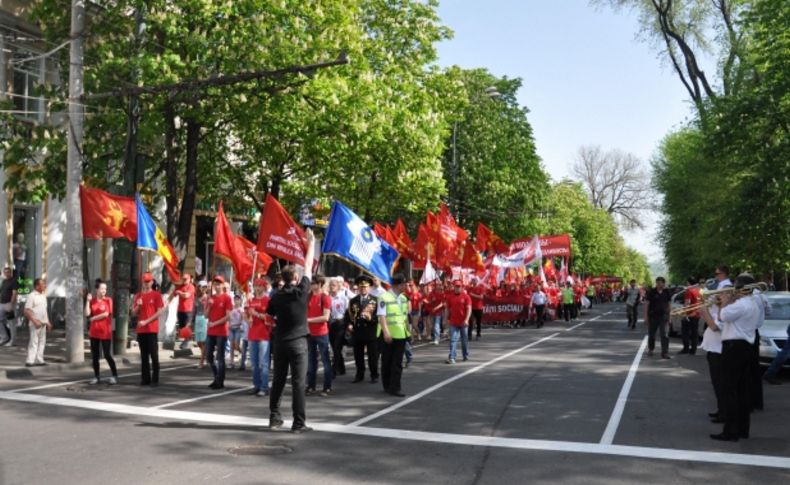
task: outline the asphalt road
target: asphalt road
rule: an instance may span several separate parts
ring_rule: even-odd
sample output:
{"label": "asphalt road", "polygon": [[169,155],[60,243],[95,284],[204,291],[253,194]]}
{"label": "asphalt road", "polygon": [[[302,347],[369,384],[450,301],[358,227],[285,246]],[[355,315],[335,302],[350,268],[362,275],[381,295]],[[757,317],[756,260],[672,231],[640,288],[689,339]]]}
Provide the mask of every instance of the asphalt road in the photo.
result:
{"label": "asphalt road", "polygon": [[[483,339],[471,343],[471,360],[453,365],[444,364],[448,345],[418,347],[414,362],[404,373],[405,400],[384,395],[379,384],[351,384],[353,372],[334,382],[335,396],[308,398],[308,423],[317,429],[305,435],[267,431],[268,399],[245,395],[251,379],[250,372],[229,371],[224,392],[207,390],[211,371],[194,367],[194,361],[168,361],[158,389],[137,387],[138,375],[122,377],[118,386],[89,386],[90,370],[44,375],[24,380],[0,380],[0,484],[124,484],[129,483],[340,484],[358,483],[473,484],[547,483],[696,483],[713,480],[724,483],[786,482],[790,465],[790,385],[765,387],[765,410],[752,416],[752,439],[720,444],[707,436],[721,430],[706,419],[714,404],[704,355],[674,356],[680,342],[672,339],[673,360],[639,356],[644,332],[627,330],[620,305],[603,305],[585,313],[576,323],[553,322],[540,329],[484,329]],[[290,393],[285,393],[284,410],[290,409]]]}

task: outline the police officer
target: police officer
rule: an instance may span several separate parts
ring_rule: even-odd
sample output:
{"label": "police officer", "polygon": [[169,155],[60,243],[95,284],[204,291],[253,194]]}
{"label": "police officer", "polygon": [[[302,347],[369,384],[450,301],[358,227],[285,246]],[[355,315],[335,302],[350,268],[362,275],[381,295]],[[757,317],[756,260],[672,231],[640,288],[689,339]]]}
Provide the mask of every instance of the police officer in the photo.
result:
{"label": "police officer", "polygon": [[374,383],[378,381],[379,374],[378,369],[378,356],[377,331],[378,323],[376,317],[378,299],[370,294],[370,288],[373,282],[369,276],[361,275],[354,280],[358,288],[358,295],[351,299],[344,318],[348,332],[352,335],[356,373],[353,383],[358,383],[364,380],[365,372],[365,352],[367,351],[370,374],[370,382]]}
{"label": "police officer", "polygon": [[382,382],[384,389],[388,394],[399,397],[405,397],[401,390],[401,378],[403,366],[403,360],[407,340],[409,336],[408,325],[408,317],[410,309],[410,300],[405,294],[406,278],[401,275],[397,275],[392,278],[392,290],[382,293],[379,299],[377,314],[379,318],[379,332],[382,351]]}

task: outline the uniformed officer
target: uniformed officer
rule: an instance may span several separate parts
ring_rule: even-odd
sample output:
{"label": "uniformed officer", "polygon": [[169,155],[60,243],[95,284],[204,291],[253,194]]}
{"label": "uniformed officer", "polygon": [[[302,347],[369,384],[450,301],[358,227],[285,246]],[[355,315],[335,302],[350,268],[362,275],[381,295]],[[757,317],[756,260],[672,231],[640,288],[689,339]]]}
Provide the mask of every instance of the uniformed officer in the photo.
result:
{"label": "uniformed officer", "polygon": [[369,293],[373,280],[369,276],[361,275],[354,280],[358,288],[358,295],[351,299],[344,318],[348,332],[352,335],[356,373],[353,383],[361,382],[365,375],[365,352],[367,351],[370,374],[370,382],[374,383],[378,381],[379,374],[378,369],[378,356],[377,331],[378,323],[376,317],[378,299]]}
{"label": "uniformed officer", "polygon": [[385,392],[393,396],[402,397],[406,396],[401,389],[401,378],[403,366],[403,359],[408,335],[408,317],[410,309],[409,299],[405,294],[406,278],[401,275],[397,275],[392,278],[392,289],[383,293],[379,298],[377,314],[379,319],[379,332],[382,351],[382,382]]}

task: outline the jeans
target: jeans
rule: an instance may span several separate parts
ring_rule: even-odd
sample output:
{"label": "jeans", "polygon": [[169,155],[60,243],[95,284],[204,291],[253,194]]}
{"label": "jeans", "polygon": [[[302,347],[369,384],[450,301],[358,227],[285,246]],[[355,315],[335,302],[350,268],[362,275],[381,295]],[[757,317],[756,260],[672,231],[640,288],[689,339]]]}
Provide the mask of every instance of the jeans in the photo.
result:
{"label": "jeans", "polygon": [[316,389],[317,371],[317,366],[318,354],[320,354],[324,370],[323,385],[324,390],[331,389],[332,379],[332,370],[329,352],[329,335],[317,336],[308,336],[308,356],[307,389]]}
{"label": "jeans", "polygon": [[[213,372],[215,384],[216,383],[224,386],[225,372],[225,360],[226,346],[228,338],[225,336],[207,336],[207,359]],[[215,360],[215,350],[217,355]]]}
{"label": "jeans", "polygon": [[262,390],[268,392],[269,388],[269,373],[270,351],[270,342],[266,340],[249,340],[250,360],[250,364],[252,372],[253,385],[255,389]]}
{"label": "jeans", "polygon": [[406,341],[404,353],[406,360],[407,364],[411,362],[413,358],[413,355],[412,346],[409,340],[407,339]]}
{"label": "jeans", "polygon": [[787,330],[788,338],[785,342],[784,346],[777,354],[766,371],[764,375],[769,377],[773,377],[778,373],[782,366],[790,357],[790,325],[788,325]]}
{"label": "jeans", "polygon": [[699,317],[687,317],[682,320],[681,327],[683,347],[683,350],[690,350],[693,354],[696,350],[699,342]]}
{"label": "jeans", "polygon": [[449,326],[450,342],[449,359],[456,360],[456,355],[458,340],[461,339],[462,349],[462,355],[465,359],[469,357],[468,346],[468,336],[465,328],[452,325]]}
{"label": "jeans", "polygon": [[141,384],[158,384],[160,368],[158,350],[158,342],[156,333],[138,333],[137,339],[141,356]]}
{"label": "jeans", "polygon": [[281,419],[280,402],[286,382],[289,368],[290,366],[292,381],[292,395],[293,427],[297,428],[305,425],[306,418],[305,405],[305,382],[307,363],[307,345],[306,338],[299,338],[294,340],[274,342],[274,363],[272,383],[270,398],[270,414],[271,418]]}
{"label": "jeans", "polygon": [[655,347],[655,342],[656,330],[660,331],[660,336],[661,350],[662,354],[668,353],[669,345],[669,339],[667,334],[668,320],[667,316],[649,316],[648,337],[648,348],[651,352]]}
{"label": "jeans", "polygon": [[436,315],[432,317],[433,319],[433,340],[438,342],[440,340],[441,334],[442,315]]}

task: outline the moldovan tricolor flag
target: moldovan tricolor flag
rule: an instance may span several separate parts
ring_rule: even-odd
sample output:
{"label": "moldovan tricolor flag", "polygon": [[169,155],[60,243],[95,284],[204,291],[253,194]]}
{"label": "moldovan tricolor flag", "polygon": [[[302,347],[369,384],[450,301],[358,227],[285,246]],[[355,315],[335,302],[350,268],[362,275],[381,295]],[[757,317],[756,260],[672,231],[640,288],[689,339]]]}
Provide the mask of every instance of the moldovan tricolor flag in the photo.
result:
{"label": "moldovan tricolor flag", "polygon": [[136,202],[137,222],[138,227],[137,236],[137,248],[152,251],[158,253],[163,259],[165,268],[171,280],[175,283],[180,283],[181,279],[181,275],[178,269],[179,260],[170,244],[163,233],[154,222],[141,200],[139,193],[137,193],[135,198]]}
{"label": "moldovan tricolor flag", "polygon": [[80,199],[83,234],[83,238],[96,240],[107,238],[125,238],[134,242],[137,238],[137,212],[135,199],[131,197],[116,196],[99,189],[90,188],[80,185]]}
{"label": "moldovan tricolor flag", "polygon": [[396,262],[399,257],[397,250],[384,240],[378,237],[368,225],[352,211],[342,203],[335,201],[331,211],[322,250],[323,254],[332,254],[357,265],[386,283],[391,283],[391,273]]}
{"label": "moldovan tricolor flag", "polygon": [[306,244],[304,233],[278,201],[271,194],[267,194],[264,211],[261,216],[257,250],[300,265],[305,263]]}

